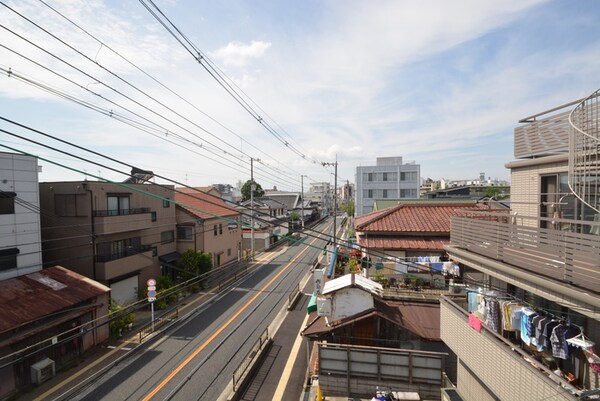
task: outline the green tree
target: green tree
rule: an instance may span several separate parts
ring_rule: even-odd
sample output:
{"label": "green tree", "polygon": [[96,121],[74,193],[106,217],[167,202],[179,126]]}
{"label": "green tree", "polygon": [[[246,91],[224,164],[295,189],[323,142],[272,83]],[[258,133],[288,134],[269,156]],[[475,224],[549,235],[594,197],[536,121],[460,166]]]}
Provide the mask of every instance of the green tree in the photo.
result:
{"label": "green tree", "polygon": [[[241,189],[242,197],[242,201],[245,201],[250,199],[251,188],[252,182],[251,180],[247,180],[243,185]],[[262,197],[265,193],[260,184],[253,182],[256,186],[254,192],[254,198]]]}
{"label": "green tree", "polygon": [[349,202],[342,203],[340,206],[340,210],[341,210],[344,212],[349,216],[354,216],[355,210],[355,205],[353,201],[347,201]]}
{"label": "green tree", "polygon": [[493,187],[488,187],[485,192],[485,196],[491,198],[498,199],[500,192],[499,188]]}
{"label": "green tree", "polygon": [[298,221],[300,218],[300,216],[298,212],[294,211],[290,213],[290,220],[293,221]]}
{"label": "green tree", "polygon": [[184,252],[178,262],[179,267],[184,270],[183,276],[184,280],[188,280],[194,277],[201,275],[210,271],[212,267],[212,258],[211,254],[200,251],[194,251],[193,249],[189,249]]}
{"label": "green tree", "polygon": [[125,309],[118,302],[111,298],[109,308],[109,315],[110,321],[109,326],[110,334],[114,337],[120,338],[122,334],[135,320],[135,313],[127,313]]}

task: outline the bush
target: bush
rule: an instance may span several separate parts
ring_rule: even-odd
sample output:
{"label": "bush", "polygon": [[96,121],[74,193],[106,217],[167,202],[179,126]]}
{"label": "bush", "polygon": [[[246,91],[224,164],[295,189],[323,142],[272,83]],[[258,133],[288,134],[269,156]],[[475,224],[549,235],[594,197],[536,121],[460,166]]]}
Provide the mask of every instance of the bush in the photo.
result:
{"label": "bush", "polygon": [[122,337],[122,334],[129,326],[135,322],[135,314],[132,312],[128,312],[119,304],[113,299],[111,299],[109,309],[109,316],[110,320],[109,324],[109,328],[111,336],[118,338]]}

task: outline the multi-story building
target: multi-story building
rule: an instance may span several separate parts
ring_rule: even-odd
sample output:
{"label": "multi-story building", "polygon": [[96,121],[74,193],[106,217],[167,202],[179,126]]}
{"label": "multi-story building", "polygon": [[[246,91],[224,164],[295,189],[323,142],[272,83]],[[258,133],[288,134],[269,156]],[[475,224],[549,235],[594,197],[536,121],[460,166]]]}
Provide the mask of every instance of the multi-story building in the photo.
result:
{"label": "multi-story building", "polygon": [[137,183],[133,178],[124,184],[102,182],[83,181],[65,182],[46,182],[40,184],[40,200],[42,212],[42,232],[44,265],[61,265],[111,287],[111,297],[122,304],[137,300],[137,290],[145,288],[148,278],[155,278],[161,274],[160,257],[176,251],[175,233],[176,229],[175,206],[171,201],[174,196],[173,186]]}
{"label": "multi-story building", "polygon": [[[514,155],[518,159],[505,165],[511,170],[511,192],[512,214],[502,216],[489,212],[467,212],[452,219],[451,244],[445,247],[451,258],[466,267],[465,276],[470,278],[473,296],[443,296],[441,307],[441,337],[458,356],[457,390],[465,400],[564,400],[586,399],[600,393],[600,356],[592,347],[600,341],[600,181],[600,131],[598,91],[588,98],[523,119],[514,133]],[[508,306],[511,316],[519,320],[498,324],[498,305]]]}
{"label": "multi-story building", "polygon": [[0,159],[0,214],[0,281],[41,270],[42,263],[39,205],[38,172],[37,159],[30,156],[0,152]]}
{"label": "multi-story building", "polygon": [[359,166],[356,170],[355,213],[356,217],[372,212],[375,200],[380,199],[415,199],[419,197],[420,177],[420,165],[414,162],[404,163],[402,157],[380,157],[376,159],[376,166]]}

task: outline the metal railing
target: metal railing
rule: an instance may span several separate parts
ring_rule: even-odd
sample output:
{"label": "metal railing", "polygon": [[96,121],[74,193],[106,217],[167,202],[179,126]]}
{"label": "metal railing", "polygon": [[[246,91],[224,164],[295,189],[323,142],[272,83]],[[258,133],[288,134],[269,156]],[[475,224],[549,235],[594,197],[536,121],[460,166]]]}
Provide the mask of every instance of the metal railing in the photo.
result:
{"label": "metal railing", "polygon": [[575,195],[583,202],[600,214],[600,128],[599,109],[600,103],[599,99],[600,93],[600,88],[578,104],[569,115],[570,130],[569,157],[569,186]]}
{"label": "metal railing", "polygon": [[269,338],[268,327],[262,332],[257,341],[242,362],[234,372],[232,381],[233,385],[233,392],[237,391],[240,384],[243,380],[248,370],[253,364],[260,352],[269,342]]}
{"label": "metal railing", "polygon": [[152,322],[152,321],[146,324],[139,329],[139,342],[142,343],[144,339],[150,335],[154,332],[160,330],[163,326],[176,320],[179,318],[179,310],[177,307],[167,312],[157,318]]}
{"label": "metal railing", "polygon": [[102,210],[94,210],[93,213],[94,217],[104,217],[113,216],[130,215],[139,214],[150,213],[150,208],[146,207],[141,208],[124,209]]}
{"label": "metal railing", "polygon": [[[451,245],[516,267],[515,268],[529,271],[533,274],[544,276],[597,293],[600,289],[600,222],[594,222],[560,219],[556,222],[543,218],[507,216],[489,212],[465,211],[463,216],[452,217]],[[538,228],[540,220],[547,220],[549,224],[561,222],[561,227],[568,227],[569,230]]]}
{"label": "metal railing", "polygon": [[96,255],[96,262],[103,263],[108,262],[130,256],[137,255],[142,253],[152,251],[152,245],[142,245],[135,248],[130,248],[122,249],[121,251],[107,254],[100,254]]}

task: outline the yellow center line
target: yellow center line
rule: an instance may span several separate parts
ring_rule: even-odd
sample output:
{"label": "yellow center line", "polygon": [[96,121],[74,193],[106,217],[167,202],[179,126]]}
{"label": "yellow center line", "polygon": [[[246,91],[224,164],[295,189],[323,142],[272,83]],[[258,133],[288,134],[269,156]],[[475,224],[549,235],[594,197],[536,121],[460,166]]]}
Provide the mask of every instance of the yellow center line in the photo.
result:
{"label": "yellow center line", "polygon": [[[277,278],[284,272],[304,253],[309,249],[308,245],[304,250],[299,253],[283,268],[266,284],[240,309],[225,323],[217,330],[202,344],[197,348],[180,364],[157,386],[145,397],[141,401],[148,401],[156,395],[161,390],[186,366],[203,350],[224,330],[246,309],[255,301],[262,292],[266,291],[267,288],[272,285]],[[320,238],[316,238],[309,244],[311,245]]]}

